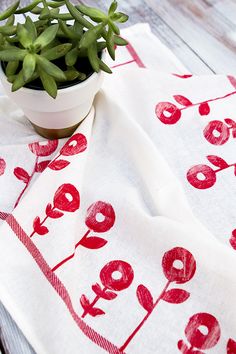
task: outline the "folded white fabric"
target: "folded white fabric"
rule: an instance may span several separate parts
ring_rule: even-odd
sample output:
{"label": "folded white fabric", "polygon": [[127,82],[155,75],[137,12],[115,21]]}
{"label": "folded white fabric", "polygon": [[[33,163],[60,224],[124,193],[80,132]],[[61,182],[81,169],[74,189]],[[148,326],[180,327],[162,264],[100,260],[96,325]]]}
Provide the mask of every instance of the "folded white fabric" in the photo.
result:
{"label": "folded white fabric", "polygon": [[[234,226],[232,207],[235,186],[231,172],[234,168],[234,117],[235,95],[234,80],[223,76],[193,77],[180,72],[176,75],[161,74],[157,70],[145,69],[145,56],[133,45],[128,52],[133,54],[134,62],[116,68],[113,75],[106,78],[102,92],[97,95],[93,109],[68,142],[33,142],[33,132],[22,122],[21,113],[3,97],[1,102],[3,120],[16,116],[16,123],[21,129],[21,135],[12,140],[12,146],[7,145],[7,128],[1,149],[1,217],[6,220],[0,226],[0,299],[38,354],[83,353],[173,353],[236,353],[236,310],[235,306],[236,286],[235,272],[236,260],[233,238],[230,233]],[[210,232],[195,218],[187,202],[185,191],[191,207]],[[223,235],[229,229],[229,237]],[[147,31],[144,36],[153,36]],[[208,155],[208,164],[204,159]],[[228,191],[226,200],[224,191]]]}

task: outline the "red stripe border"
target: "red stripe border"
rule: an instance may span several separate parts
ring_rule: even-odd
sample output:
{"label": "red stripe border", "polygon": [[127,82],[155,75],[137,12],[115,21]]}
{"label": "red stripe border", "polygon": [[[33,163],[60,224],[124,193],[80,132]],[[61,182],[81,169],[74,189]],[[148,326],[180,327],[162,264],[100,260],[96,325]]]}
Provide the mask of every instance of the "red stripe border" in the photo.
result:
{"label": "red stripe border", "polygon": [[10,214],[0,212],[0,218],[3,218],[5,215],[5,220],[8,224],[14,233],[29,252],[49,282],[58,294],[65,304],[73,318],[79,328],[89,339],[109,353],[115,354],[125,353],[121,351],[120,352],[119,348],[112,343],[89,326],[78,316],[73,307],[71,299],[69,294],[65,287],[58,277],[54,274],[49,266],[43,257],[41,253],[22,228],[13,215],[8,215]]}

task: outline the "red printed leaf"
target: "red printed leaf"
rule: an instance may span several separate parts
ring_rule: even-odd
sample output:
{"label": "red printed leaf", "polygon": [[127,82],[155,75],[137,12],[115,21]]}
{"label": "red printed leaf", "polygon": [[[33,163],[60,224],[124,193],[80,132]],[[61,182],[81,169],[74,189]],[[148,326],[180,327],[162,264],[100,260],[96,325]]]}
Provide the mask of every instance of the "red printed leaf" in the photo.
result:
{"label": "red printed leaf", "polygon": [[222,169],[227,168],[228,166],[227,162],[221,158],[217,156],[213,155],[208,155],[207,158],[212,165],[213,163],[213,165]]}
{"label": "red printed leaf", "polygon": [[192,102],[188,99],[185,97],[181,95],[175,95],[173,96],[176,102],[186,107],[191,106],[192,104]]}
{"label": "red printed leaf", "polygon": [[227,345],[227,354],[236,354],[236,343],[233,339],[229,339]]}
{"label": "red printed leaf", "polygon": [[101,287],[97,282],[96,284],[92,285],[92,289],[96,295],[100,296],[100,295],[103,291]]}
{"label": "red printed leaf", "polygon": [[86,248],[93,249],[97,249],[101,248],[107,244],[107,240],[104,239],[99,237],[88,237],[90,238],[85,238],[80,241],[80,245],[81,245]]}
{"label": "red printed leaf", "polygon": [[42,225],[41,224],[40,219],[38,216],[34,219],[33,223],[33,227],[35,232],[40,235],[44,235],[48,233],[49,231],[47,227]]}
{"label": "red printed leaf", "polygon": [[53,210],[53,208],[51,204],[49,203],[47,206],[45,211],[47,216],[51,218],[56,219],[61,217],[65,214],[62,212],[57,210]]}
{"label": "red printed leaf", "polygon": [[46,215],[48,215],[49,211],[50,213],[53,208],[51,203],[48,203],[46,207],[46,211],[45,209]]}
{"label": "red printed leaf", "polygon": [[168,291],[167,291],[163,294],[162,299],[163,300],[169,303],[177,304],[181,303],[185,301],[189,298],[190,294],[190,293],[184,290],[180,289],[172,289]]}
{"label": "red printed leaf", "polygon": [[140,304],[147,312],[149,312],[153,310],[154,303],[153,302],[153,298],[149,290],[143,285],[139,285],[136,292],[137,297]]}
{"label": "red printed leaf", "polygon": [[4,159],[0,158],[0,176],[4,174],[6,167],[6,163]]}
{"label": "red printed leaf", "polygon": [[227,76],[230,82],[235,89],[236,87],[236,78],[232,76]]}
{"label": "red printed leaf", "polygon": [[117,294],[111,291],[103,291],[103,293],[101,295],[102,298],[109,301],[115,299],[117,296]]}
{"label": "red printed leaf", "polygon": [[17,178],[18,179],[22,181],[27,184],[29,182],[30,178],[29,174],[22,168],[18,167],[17,166],[14,170],[14,174]]}
{"label": "red printed leaf", "polygon": [[54,160],[56,161],[52,161],[49,165],[48,167],[51,168],[51,169],[56,171],[61,170],[68,166],[70,163],[69,161],[63,160]]}
{"label": "red printed leaf", "polygon": [[90,302],[88,298],[84,295],[82,295],[80,299],[81,306],[82,306],[84,310],[85,308],[85,310],[89,308],[90,304]]}
{"label": "red printed leaf", "polygon": [[36,171],[38,173],[42,173],[46,168],[51,161],[49,160],[45,160],[47,161],[43,161],[41,162],[36,164],[35,172]]}
{"label": "red printed leaf", "polygon": [[236,127],[236,122],[233,120],[229,118],[225,118],[227,119],[224,119],[225,123],[231,127]]}
{"label": "red printed leaf", "polygon": [[104,311],[98,308],[92,308],[88,310],[88,313],[93,317],[95,317],[99,315],[104,315],[105,313]]}
{"label": "red printed leaf", "polygon": [[205,102],[199,105],[199,112],[201,116],[204,116],[209,114],[210,112],[210,107],[208,103],[206,102]]}

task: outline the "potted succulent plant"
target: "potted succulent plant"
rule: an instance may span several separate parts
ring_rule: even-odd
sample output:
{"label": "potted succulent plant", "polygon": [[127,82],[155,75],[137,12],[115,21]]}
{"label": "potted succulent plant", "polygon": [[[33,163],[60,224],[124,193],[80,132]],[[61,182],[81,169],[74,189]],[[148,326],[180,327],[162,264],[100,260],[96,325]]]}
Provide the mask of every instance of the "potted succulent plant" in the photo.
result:
{"label": "potted succulent plant", "polygon": [[[27,7],[19,8],[20,0],[0,14],[0,21],[4,21],[0,29],[0,78],[7,93],[22,109],[38,133],[47,138],[59,138],[71,135],[78,125],[88,114],[91,108],[94,97],[100,88],[102,81],[103,72],[111,73],[110,68],[104,63],[104,54],[107,50],[111,58],[115,60],[115,46],[128,44],[120,35],[118,24],[128,21],[128,16],[117,11],[117,2],[113,0],[107,13],[97,9],[83,5],[74,5],[68,0],[33,0]],[[25,14],[25,23],[15,23],[15,14]]]}

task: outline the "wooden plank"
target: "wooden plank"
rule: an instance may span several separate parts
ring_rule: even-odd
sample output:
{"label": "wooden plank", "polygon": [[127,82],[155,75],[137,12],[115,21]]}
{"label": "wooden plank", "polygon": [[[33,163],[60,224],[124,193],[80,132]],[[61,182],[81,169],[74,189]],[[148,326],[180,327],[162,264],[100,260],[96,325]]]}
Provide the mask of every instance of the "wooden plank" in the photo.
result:
{"label": "wooden plank", "polygon": [[208,66],[212,68],[214,72],[221,73],[236,73],[236,47],[234,41],[230,40],[228,34],[232,32],[235,28],[234,24],[215,9],[216,4],[201,0],[196,1],[182,0],[165,0],[157,3],[156,0],[145,0],[150,6],[165,22],[171,28],[183,39]]}

